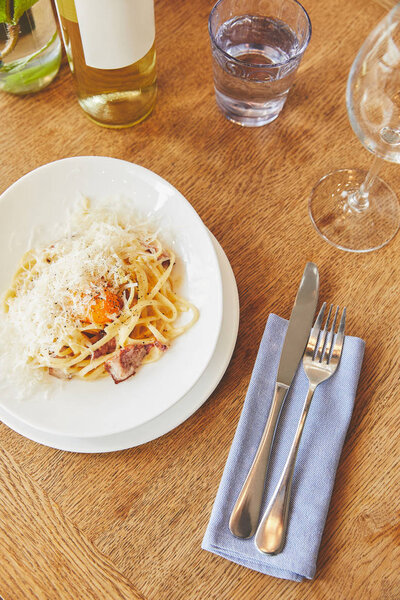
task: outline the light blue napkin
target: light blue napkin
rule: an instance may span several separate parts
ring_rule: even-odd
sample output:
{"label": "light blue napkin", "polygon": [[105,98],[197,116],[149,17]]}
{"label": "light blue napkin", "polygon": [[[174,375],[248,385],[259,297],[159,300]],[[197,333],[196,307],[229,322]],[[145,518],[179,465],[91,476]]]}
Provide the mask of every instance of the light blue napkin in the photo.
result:
{"label": "light blue napkin", "polygon": [[[228,526],[230,516],[259,444],[272,400],[280,355],[288,322],[272,313],[268,319],[257,357],[244,405],[212,511],[210,521],[203,540],[202,548],[257,571],[277,577],[297,581],[307,578],[312,579],[315,573],[318,552],[324,528],[337,468],[344,441],[351,417],[365,347],[364,340],[346,335],[341,361],[335,374],[317,387],[306,422],[296,462],[292,491],[286,544],[282,553],[274,556],[260,553],[255,546],[254,538],[243,540],[232,535]],[[308,388],[308,381],[301,363],[281,413],[272,453],[265,494],[263,511],[274,490],[289,452]]]}

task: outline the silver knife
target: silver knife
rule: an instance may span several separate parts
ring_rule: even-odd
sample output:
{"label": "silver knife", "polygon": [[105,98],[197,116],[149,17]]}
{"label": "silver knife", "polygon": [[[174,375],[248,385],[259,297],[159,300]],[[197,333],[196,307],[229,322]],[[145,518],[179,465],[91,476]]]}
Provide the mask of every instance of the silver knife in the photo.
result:
{"label": "silver knife", "polygon": [[257,451],[251,467],[231,515],[229,523],[229,528],[234,535],[241,538],[248,538],[255,534],[259,519],[269,459],[276,427],[285,398],[304,352],[313,322],[315,310],[318,302],[319,282],[319,275],[317,266],[313,262],[308,262],[305,268],[290,318],[280,358],[273,400],[265,428]]}

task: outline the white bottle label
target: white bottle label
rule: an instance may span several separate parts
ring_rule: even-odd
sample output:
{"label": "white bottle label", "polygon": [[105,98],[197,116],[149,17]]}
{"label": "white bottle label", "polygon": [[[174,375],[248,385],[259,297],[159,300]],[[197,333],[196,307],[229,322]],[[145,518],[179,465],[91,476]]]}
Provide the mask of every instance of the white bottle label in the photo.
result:
{"label": "white bottle label", "polygon": [[100,69],[116,69],[128,66],[142,58],[150,49],[154,42],[155,36],[154,0],[75,0],[76,11],[84,53],[85,61],[88,66]]}

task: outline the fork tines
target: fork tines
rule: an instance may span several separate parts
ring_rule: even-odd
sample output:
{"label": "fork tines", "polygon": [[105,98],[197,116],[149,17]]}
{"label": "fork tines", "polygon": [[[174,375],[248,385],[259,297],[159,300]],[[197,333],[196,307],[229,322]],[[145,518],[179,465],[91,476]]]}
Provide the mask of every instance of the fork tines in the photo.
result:
{"label": "fork tines", "polygon": [[326,319],[325,324],[323,329],[321,329],[327,304],[324,302],[320,310],[310,334],[306,352],[312,355],[313,360],[328,363],[333,360],[337,360],[340,356],[344,339],[344,335],[346,312],[346,308],[343,309],[338,329],[335,336],[335,329],[339,312],[339,306],[337,306],[333,316],[333,320],[330,330],[329,329],[333,308],[333,305],[330,305]]}

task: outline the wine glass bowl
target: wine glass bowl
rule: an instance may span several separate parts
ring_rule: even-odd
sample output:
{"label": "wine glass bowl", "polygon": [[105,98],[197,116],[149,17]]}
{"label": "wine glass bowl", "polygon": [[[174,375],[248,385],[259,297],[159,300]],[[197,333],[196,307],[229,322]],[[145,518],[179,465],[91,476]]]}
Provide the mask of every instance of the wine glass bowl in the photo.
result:
{"label": "wine glass bowl", "polygon": [[346,101],[349,118],[352,128],[365,147],[379,157],[393,162],[400,163],[400,8],[396,7],[373,31],[361,48],[351,68],[348,80],[346,94]]}
{"label": "wine glass bowl", "polygon": [[309,203],[309,212],[314,226],[323,238],[338,248],[355,252],[366,252],[377,249],[387,244],[398,231],[400,222],[400,207],[396,195],[387,183],[377,176],[384,161],[400,163],[400,5],[397,5],[376,27],[365,40],[352,65],[347,83],[346,96],[346,105],[351,126],[364,147],[376,156],[369,172],[357,169],[343,169],[324,176],[312,190]]}

